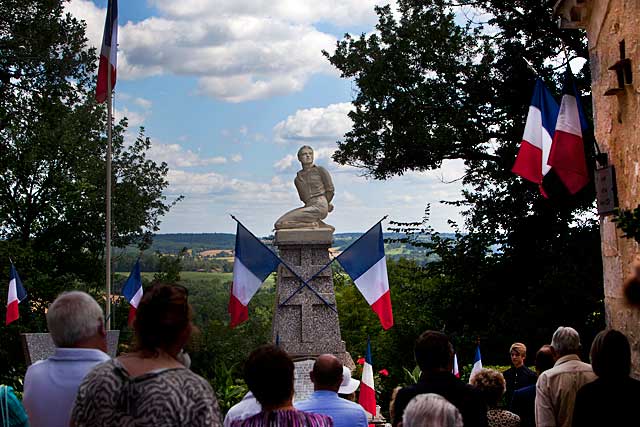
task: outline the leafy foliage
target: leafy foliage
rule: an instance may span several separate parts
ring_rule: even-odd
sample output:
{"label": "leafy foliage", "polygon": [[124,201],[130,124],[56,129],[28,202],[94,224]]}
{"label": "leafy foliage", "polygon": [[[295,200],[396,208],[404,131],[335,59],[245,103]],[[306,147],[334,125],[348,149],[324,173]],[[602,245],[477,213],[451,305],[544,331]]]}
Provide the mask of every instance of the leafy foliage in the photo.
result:
{"label": "leafy foliage", "polygon": [[624,237],[628,238],[632,238],[638,242],[640,242],[640,205],[633,210],[617,209],[613,220],[618,228],[624,232]]}

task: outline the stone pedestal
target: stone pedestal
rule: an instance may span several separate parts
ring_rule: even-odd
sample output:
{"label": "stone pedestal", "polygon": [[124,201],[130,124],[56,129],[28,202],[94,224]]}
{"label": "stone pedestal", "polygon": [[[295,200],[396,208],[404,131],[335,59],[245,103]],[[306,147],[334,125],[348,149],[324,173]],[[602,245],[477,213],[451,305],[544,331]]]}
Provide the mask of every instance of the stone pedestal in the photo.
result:
{"label": "stone pedestal", "polygon": [[[279,306],[303,284],[285,266],[279,265],[277,279],[277,294],[272,327],[273,342],[278,342],[280,346],[292,356],[295,361],[314,359],[320,354],[331,353],[336,355],[344,365],[354,370],[355,365],[350,355],[346,351],[345,344],[341,337],[337,312],[328,307],[316,294],[306,287],[301,290],[283,306]],[[278,250],[280,256],[303,280],[308,280],[325,265],[330,261],[329,250],[333,242],[333,230],[326,228],[316,229],[288,229],[276,231],[274,243]],[[309,283],[334,309],[336,304],[331,267],[329,267]]]}
{"label": "stone pedestal", "polygon": [[[30,365],[35,362],[46,359],[54,354],[56,348],[49,333],[25,333],[21,335],[23,348],[27,365]],[[112,358],[116,356],[120,330],[109,330],[107,333],[107,341],[108,353]]]}

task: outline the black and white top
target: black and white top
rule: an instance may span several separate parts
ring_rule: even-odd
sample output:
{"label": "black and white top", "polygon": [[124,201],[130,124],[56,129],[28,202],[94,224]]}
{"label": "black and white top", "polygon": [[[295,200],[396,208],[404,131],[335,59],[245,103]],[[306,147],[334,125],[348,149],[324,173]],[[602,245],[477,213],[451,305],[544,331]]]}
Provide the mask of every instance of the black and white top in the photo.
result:
{"label": "black and white top", "polygon": [[114,359],[98,365],[88,374],[80,385],[71,417],[76,426],[117,426],[136,427],[151,426],[155,427],[182,426],[222,426],[218,404],[213,390],[207,381],[185,368],[164,369],[151,372],[135,377],[130,377],[124,366]]}

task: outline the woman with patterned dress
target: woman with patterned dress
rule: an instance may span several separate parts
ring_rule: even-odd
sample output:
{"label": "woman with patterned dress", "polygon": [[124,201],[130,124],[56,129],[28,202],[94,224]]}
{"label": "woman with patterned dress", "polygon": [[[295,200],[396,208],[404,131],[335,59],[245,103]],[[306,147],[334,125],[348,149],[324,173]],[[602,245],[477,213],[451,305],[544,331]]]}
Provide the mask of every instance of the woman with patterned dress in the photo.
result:
{"label": "woman with patterned dress", "polygon": [[489,427],[520,427],[520,417],[508,410],[498,409],[498,404],[506,390],[506,382],[502,373],[492,369],[482,369],[471,376],[470,383],[482,392],[488,407],[487,418]]}
{"label": "woman with patterned dress", "polygon": [[285,351],[276,346],[270,345],[263,345],[251,353],[245,365],[244,374],[247,385],[262,407],[262,412],[246,419],[233,421],[230,427],[333,427],[333,421],[329,416],[309,413],[297,410],[293,406],[294,363]]}
{"label": "woman with patterned dress", "polygon": [[123,426],[132,427],[197,426],[217,427],[222,425],[216,397],[208,382],[185,367],[178,359],[178,355],[191,336],[192,330],[192,310],[187,300],[188,294],[184,287],[159,284],[147,289],[138,306],[134,323],[136,342],[136,351],[98,365],[87,375],[80,386],[71,417],[73,426]]}

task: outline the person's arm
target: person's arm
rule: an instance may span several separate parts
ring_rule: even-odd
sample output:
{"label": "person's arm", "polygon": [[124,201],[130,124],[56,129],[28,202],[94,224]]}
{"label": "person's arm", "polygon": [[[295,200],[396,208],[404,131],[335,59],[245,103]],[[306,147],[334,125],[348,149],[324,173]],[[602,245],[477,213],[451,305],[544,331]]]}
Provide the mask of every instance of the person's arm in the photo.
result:
{"label": "person's arm", "polygon": [[552,400],[549,393],[547,376],[543,374],[538,380],[536,387],[535,410],[535,421],[537,427],[556,427],[556,421],[553,409]]}
{"label": "person's arm", "polygon": [[303,182],[302,179],[297,176],[294,180],[294,184],[298,193],[299,197],[302,202],[306,204],[309,199],[309,195]]}
{"label": "person's arm", "polygon": [[329,203],[331,202],[334,196],[335,190],[331,177],[328,171],[322,167],[318,167],[323,183],[325,191],[325,195]]}

